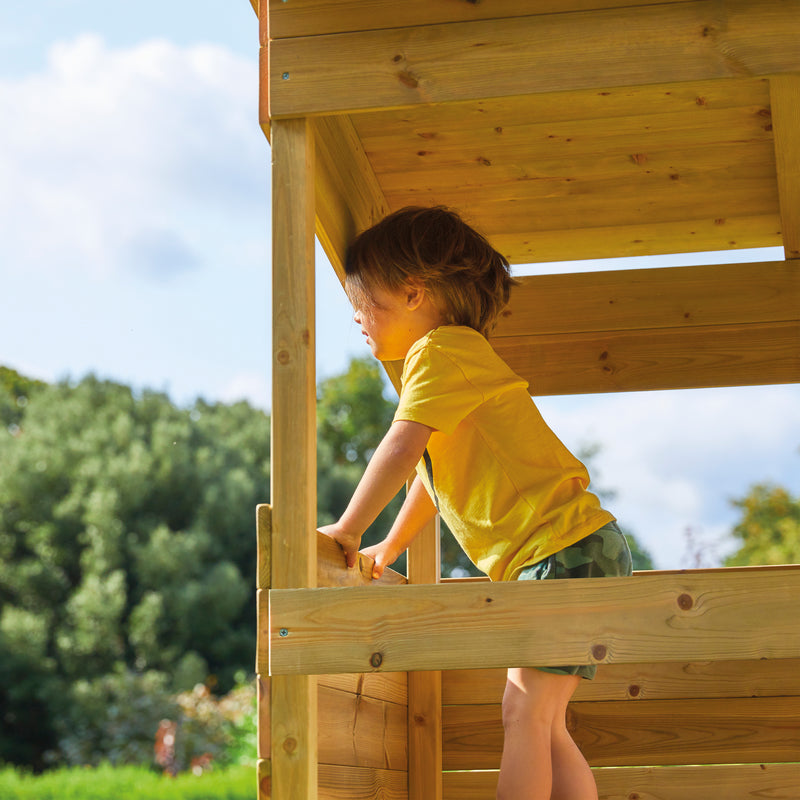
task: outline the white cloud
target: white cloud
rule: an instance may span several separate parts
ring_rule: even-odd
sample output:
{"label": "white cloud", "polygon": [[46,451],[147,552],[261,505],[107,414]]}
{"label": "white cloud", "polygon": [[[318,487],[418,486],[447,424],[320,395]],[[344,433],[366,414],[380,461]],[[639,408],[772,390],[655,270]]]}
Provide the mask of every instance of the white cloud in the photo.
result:
{"label": "white cloud", "polygon": [[[754,483],[768,481],[782,484],[796,493],[800,490],[800,385],[638,393],[574,398],[541,398],[538,403],[550,425],[573,450],[588,442],[602,446],[592,463],[599,477],[597,485],[617,490],[617,497],[608,505],[654,556],[658,566],[665,568],[692,566],[684,561],[687,529],[702,542],[721,542],[738,517],[729,501],[743,496]],[[730,545],[723,542],[716,547],[721,557]]]}
{"label": "white cloud", "polygon": [[[0,107],[4,124],[0,130],[0,230],[4,262],[45,274],[66,269],[103,277],[125,268],[145,275],[196,268],[208,259],[211,232],[226,225],[225,235],[235,237],[235,217],[246,210],[252,197],[264,201],[268,149],[256,121],[257,65],[211,44],[182,48],[166,41],[149,41],[124,50],[110,50],[98,36],[86,34],[51,46],[47,68],[40,73],[0,82]],[[247,167],[260,161],[265,166],[261,174]]]}

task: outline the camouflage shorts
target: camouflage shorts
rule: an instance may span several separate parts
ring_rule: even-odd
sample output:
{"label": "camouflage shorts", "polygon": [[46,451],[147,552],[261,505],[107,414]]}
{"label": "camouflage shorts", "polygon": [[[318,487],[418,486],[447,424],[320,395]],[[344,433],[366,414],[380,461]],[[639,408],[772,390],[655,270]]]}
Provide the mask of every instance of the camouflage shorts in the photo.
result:
{"label": "camouflage shorts", "polygon": [[[611,522],[597,531],[574,544],[524,569],[518,576],[518,580],[540,580],[574,578],[593,578],[627,576],[632,575],[632,564],[630,550],[623,534],[615,523]],[[536,667],[542,671],[566,675],[577,675],[591,680],[596,674],[596,665],[569,665],[560,667]]]}

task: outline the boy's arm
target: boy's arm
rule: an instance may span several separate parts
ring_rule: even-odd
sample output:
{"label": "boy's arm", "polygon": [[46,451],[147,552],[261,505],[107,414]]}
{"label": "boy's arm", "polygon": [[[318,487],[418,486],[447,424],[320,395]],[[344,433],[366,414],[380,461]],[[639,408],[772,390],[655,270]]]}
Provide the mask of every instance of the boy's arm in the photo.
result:
{"label": "boy's arm", "polygon": [[337,523],[322,527],[320,531],[336,539],[344,550],[348,568],[355,565],[360,541],[364,531],[402,488],[423,454],[432,431],[430,427],[412,421],[400,420],[394,422],[374,453],[345,511]]}
{"label": "boy's arm", "polygon": [[387,536],[382,542],[364,549],[364,553],[374,559],[373,579],[380,578],[385,568],[393,563],[410,545],[427,524],[436,516],[437,510],[427,491],[418,476],[415,476],[401,509]]}

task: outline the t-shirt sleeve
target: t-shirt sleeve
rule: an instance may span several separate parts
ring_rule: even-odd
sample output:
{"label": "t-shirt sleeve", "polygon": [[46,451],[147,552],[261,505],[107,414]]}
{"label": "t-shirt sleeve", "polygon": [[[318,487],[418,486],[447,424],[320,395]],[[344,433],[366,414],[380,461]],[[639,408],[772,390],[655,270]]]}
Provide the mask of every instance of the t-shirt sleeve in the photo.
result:
{"label": "t-shirt sleeve", "polygon": [[399,402],[394,419],[418,422],[449,435],[454,431],[458,424],[483,402],[482,393],[467,377],[456,359],[436,346],[428,343],[417,350],[412,348],[406,360]]}

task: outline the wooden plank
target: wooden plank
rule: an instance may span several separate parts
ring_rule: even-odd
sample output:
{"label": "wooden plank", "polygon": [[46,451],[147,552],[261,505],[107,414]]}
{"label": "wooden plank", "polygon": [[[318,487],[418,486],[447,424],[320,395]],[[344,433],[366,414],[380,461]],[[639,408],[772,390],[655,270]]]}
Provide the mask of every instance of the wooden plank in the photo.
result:
{"label": "wooden plank", "polygon": [[256,772],[257,778],[257,800],[271,800],[272,796],[271,787],[271,761],[268,759],[259,759],[257,762]]}
{"label": "wooden plank", "polygon": [[317,586],[361,586],[374,584],[383,585],[398,585],[407,583],[406,577],[387,567],[380,579],[374,581],[372,577],[372,568],[374,561],[362,553],[358,554],[357,566],[351,569],[347,568],[341,548],[335,540],[317,531],[316,535],[317,555]]}
{"label": "wooden plank", "polygon": [[272,528],[271,523],[272,509],[269,504],[259,504],[256,509],[257,549],[256,553],[257,561],[257,589],[270,589],[271,581],[271,538]]}
{"label": "wooden plank", "polygon": [[520,336],[493,340],[495,349],[511,368],[529,381],[531,393],[536,396],[568,394],[791,383],[800,381],[800,354],[797,343],[800,338],[800,322],[697,327],[684,330],[664,329],[549,336]]}
{"label": "wooden plank", "polygon": [[319,763],[369,767],[382,769],[407,771],[408,765],[408,736],[406,706],[322,686],[319,690],[319,707],[320,719],[324,721],[319,730]]}
{"label": "wooden plank", "polygon": [[407,773],[401,771],[377,769],[375,768],[320,764],[319,771],[319,800],[376,800],[404,800],[408,800]]}
{"label": "wooden plank", "polygon": [[[766,660],[645,664],[601,664],[594,680],[581,682],[573,698],[573,703],[606,700],[653,700],[683,698],[709,698],[783,696],[800,696],[800,662],[796,659],[773,659]],[[443,705],[466,705],[500,703],[506,682],[506,670],[501,669],[447,671],[443,673]]]}
{"label": "wooden plank", "polygon": [[[303,119],[274,122],[272,132],[273,327],[271,469],[272,527],[272,587],[314,586],[316,578],[316,542],[311,534],[316,524],[316,412],[314,313],[314,142],[309,122]],[[277,676],[271,680],[272,795],[275,800],[314,800],[317,796],[317,696],[316,679],[308,675]],[[265,663],[256,671],[266,675]]]}
{"label": "wooden plank", "polygon": [[270,759],[271,754],[270,691],[270,679],[262,675],[257,675],[256,683],[257,691],[257,754],[260,759]]}
{"label": "wooden plank", "polygon": [[756,6],[745,0],[731,0],[723,5],[712,0],[534,16],[272,40],[268,81],[262,80],[262,92],[268,91],[272,117],[334,113],[520,94],[784,73],[798,70],[797,41],[800,37],[800,18],[793,3],[782,0],[764,0]]}
{"label": "wooden plank", "polygon": [[493,244],[513,264],[528,264],[542,262],[712,251],[734,249],[782,246],[780,217],[776,212],[771,214],[717,218],[708,217],[658,223],[538,230],[519,231],[511,233],[492,231],[486,232]]}
{"label": "wooden plank", "polygon": [[769,262],[612,271],[523,277],[512,292],[511,299],[495,329],[494,340],[528,334],[554,334],[668,328],[790,321],[800,319],[800,272],[789,263],[778,261]]}
{"label": "wooden plank", "polygon": [[344,281],[344,260],[347,247],[356,235],[385,216],[390,211],[385,198],[348,116],[317,118],[315,125],[317,160],[316,185],[317,211],[317,233],[324,250],[340,279]]}
{"label": "wooden plank", "polygon": [[397,673],[369,673],[322,675],[318,677],[318,685],[372,698],[391,702],[405,706],[408,704],[407,673],[403,672]]}
{"label": "wooden plank", "polygon": [[[800,571],[789,568],[767,571],[705,573],[701,571],[588,581],[518,582],[484,584],[277,590],[270,591],[272,674],[286,674],[481,668],[572,663],[638,663],[661,661],[730,660],[800,657],[800,639],[795,622],[800,612]],[[266,632],[261,633],[259,663],[265,663]],[[258,602],[267,602],[263,591]]]}
{"label": "wooden plank", "polygon": [[770,88],[778,183],[785,254],[786,259],[800,259],[800,76],[796,75],[775,76],[770,81]]}
{"label": "wooden plank", "polygon": [[[411,26],[430,24],[522,16],[533,12],[544,14],[606,8],[613,4],[606,0],[537,0],[535,7],[524,0],[494,0],[491,4],[471,3],[432,3],[428,0],[406,0],[402,4],[392,0],[305,0],[293,0],[289,3],[279,0],[270,0],[270,13],[276,38],[282,38]],[[642,4],[642,0],[614,0],[613,6],[634,6]],[[659,0],[659,2],[682,2],[685,0]]]}
{"label": "wooden plank", "polygon": [[[568,706],[567,721],[570,733],[591,766],[645,766],[693,763],[735,763],[796,761],[800,755],[800,725],[797,721],[800,710],[800,698],[723,698],[725,699],[579,703]],[[499,769],[504,739],[500,705],[445,707],[443,711],[444,770]]]}
{"label": "wooden plank", "polygon": [[[704,800],[714,797],[726,800],[752,800],[769,797],[775,800],[797,800],[797,787],[800,783],[800,764],[740,764],[734,765],[685,766],[624,768],[595,768],[593,771],[601,800]],[[494,800],[498,772],[482,772],[449,772],[444,774],[444,800]]]}
{"label": "wooden plank", "polygon": [[[408,707],[409,760],[409,800],[441,800],[442,786],[442,760],[441,673],[437,671],[423,671],[408,673],[409,702]],[[438,515],[415,539],[407,551],[409,584],[437,584],[441,577],[440,525]]]}

